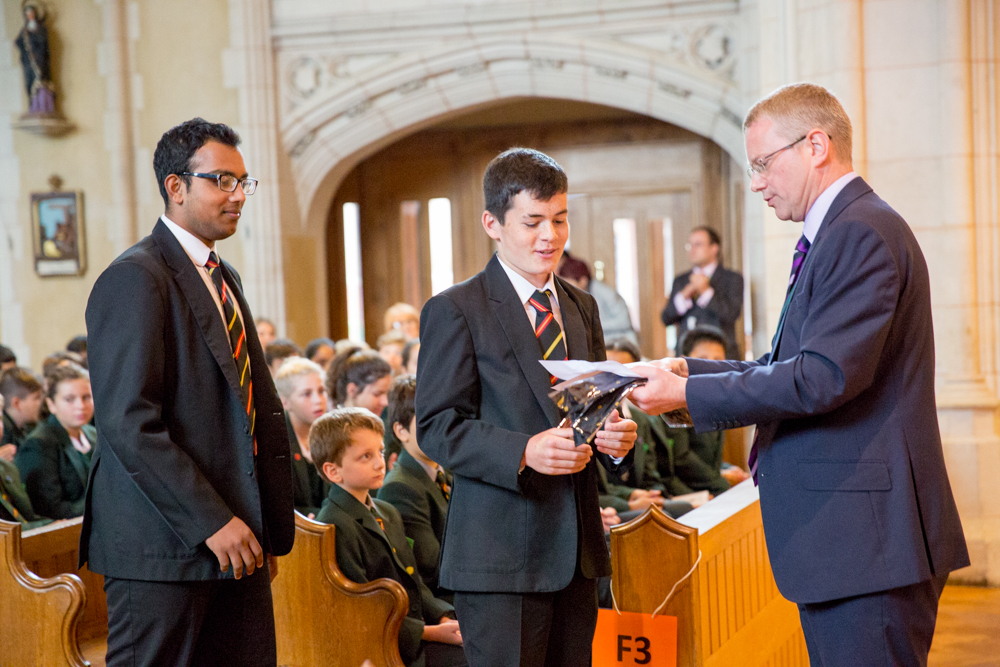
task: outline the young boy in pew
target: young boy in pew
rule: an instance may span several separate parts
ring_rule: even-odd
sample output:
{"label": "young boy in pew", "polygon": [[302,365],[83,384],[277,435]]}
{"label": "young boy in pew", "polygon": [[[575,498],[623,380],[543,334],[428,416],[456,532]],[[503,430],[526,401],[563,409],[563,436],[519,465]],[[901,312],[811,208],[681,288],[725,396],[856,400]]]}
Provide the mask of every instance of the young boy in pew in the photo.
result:
{"label": "young boy in pew", "polygon": [[334,524],[337,564],[345,576],[356,583],[365,583],[381,578],[393,579],[403,585],[409,597],[409,611],[399,631],[399,649],[402,660],[410,667],[458,667],[466,665],[460,630],[451,604],[434,596],[417,571],[417,562],[407,541],[402,518],[391,504],[371,497],[371,493],[382,486],[385,473],[382,439],[384,428],[381,420],[366,409],[348,407],[336,409],[316,420],[311,427],[309,441],[314,463],[319,471],[332,482],[329,495],[316,518],[320,522]]}
{"label": "young boy in pew", "polygon": [[0,438],[0,458],[11,462],[18,448],[25,440],[40,418],[44,398],[43,385],[27,368],[13,367],[0,372],[0,395],[5,399],[5,406],[2,411],[3,434]]}
{"label": "young boy in pew", "polygon": [[417,564],[417,570],[424,582],[438,598],[451,602],[454,595],[449,591],[440,589],[438,584],[440,547],[443,542],[451,483],[449,474],[421,450],[417,441],[414,402],[416,379],[414,375],[403,375],[394,379],[388,394],[388,422],[395,436],[403,446],[395,466],[386,475],[384,484],[378,493],[378,498],[393,505],[401,515],[406,535],[411,544]]}
{"label": "young boy in pew", "polygon": [[[18,469],[12,461],[0,457],[0,520],[22,523],[22,530],[28,530],[51,523],[51,520],[36,515],[21,480]],[[0,438],[4,436],[5,427],[4,423],[0,420]],[[0,393],[0,412],[5,406],[4,397]]]}

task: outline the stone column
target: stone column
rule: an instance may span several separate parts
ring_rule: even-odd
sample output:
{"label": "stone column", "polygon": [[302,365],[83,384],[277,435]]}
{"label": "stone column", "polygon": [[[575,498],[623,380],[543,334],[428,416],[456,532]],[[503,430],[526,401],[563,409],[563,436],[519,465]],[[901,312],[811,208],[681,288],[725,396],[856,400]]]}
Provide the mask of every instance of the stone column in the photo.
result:
{"label": "stone column", "polygon": [[274,57],[271,36],[271,3],[267,0],[230,0],[231,48],[225,53],[227,78],[239,90],[242,148],[249,173],[259,180],[258,190],[246,204],[240,226],[240,232],[244,247],[245,266],[242,276],[246,297],[256,315],[273,319],[280,335],[284,335],[286,314],[279,189],[278,160],[279,143],[276,108],[278,94],[275,82]]}

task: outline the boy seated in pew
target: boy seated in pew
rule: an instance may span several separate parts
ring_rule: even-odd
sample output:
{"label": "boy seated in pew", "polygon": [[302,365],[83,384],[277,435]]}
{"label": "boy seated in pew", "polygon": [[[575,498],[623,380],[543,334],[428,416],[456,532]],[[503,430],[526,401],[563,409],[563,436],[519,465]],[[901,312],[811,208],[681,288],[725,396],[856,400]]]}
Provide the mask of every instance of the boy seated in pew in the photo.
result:
{"label": "boy seated in pew", "polygon": [[394,379],[389,391],[387,423],[402,446],[396,465],[388,473],[377,498],[392,504],[401,515],[406,535],[411,544],[417,564],[417,570],[424,582],[438,598],[451,602],[453,595],[450,591],[440,589],[438,585],[440,548],[443,541],[451,487],[450,475],[421,450],[417,441],[414,402],[416,379],[414,375],[402,375]]}
{"label": "boy seated in pew", "polygon": [[[701,459],[724,477],[731,486],[737,484],[748,478],[749,474],[741,469],[723,461],[724,431],[718,431],[696,434],[689,428],[690,449]],[[681,356],[709,360],[726,360],[726,345],[722,332],[713,327],[703,326],[689,330],[681,340],[679,347]]]}
{"label": "boy seated in pew", "polygon": [[365,583],[381,578],[393,579],[401,584],[409,595],[409,609],[399,631],[399,652],[406,665],[420,667],[466,666],[460,630],[451,604],[435,597],[422,580],[399,513],[391,504],[371,497],[370,493],[382,487],[385,470],[382,441],[384,428],[381,420],[366,409],[347,407],[336,409],[318,418],[312,425],[309,436],[310,448],[316,468],[332,483],[329,494],[315,520],[336,525],[335,539],[337,564],[345,576],[356,583]]}
{"label": "boy seated in pew", "polygon": [[[625,483],[634,485],[647,484],[654,478],[650,473],[640,473],[651,465],[656,468],[663,495],[668,497],[685,496],[701,491],[708,491],[712,497],[729,489],[730,485],[718,472],[699,458],[691,449],[690,442],[694,433],[693,429],[671,429],[662,419],[648,415],[626,400],[623,409],[628,417],[635,421],[638,427],[635,451],[635,479]],[[616,339],[606,344],[607,359],[626,364],[642,360],[637,347],[627,339]],[[693,506],[699,506],[703,501],[692,500]],[[689,509],[692,505],[685,502]]]}
{"label": "boy seated in pew", "polygon": [[[19,471],[13,462],[0,457],[0,520],[12,522],[18,522],[22,524],[22,530],[28,530],[51,523],[51,520],[36,515],[20,478]],[[0,393],[0,413],[5,405],[4,397]],[[0,439],[4,434],[4,423],[0,420]]]}
{"label": "boy seated in pew", "polygon": [[5,399],[5,406],[1,412],[4,431],[0,439],[0,459],[12,461],[17,450],[23,443],[40,418],[44,396],[43,385],[28,368],[14,367],[0,372],[0,395]]}

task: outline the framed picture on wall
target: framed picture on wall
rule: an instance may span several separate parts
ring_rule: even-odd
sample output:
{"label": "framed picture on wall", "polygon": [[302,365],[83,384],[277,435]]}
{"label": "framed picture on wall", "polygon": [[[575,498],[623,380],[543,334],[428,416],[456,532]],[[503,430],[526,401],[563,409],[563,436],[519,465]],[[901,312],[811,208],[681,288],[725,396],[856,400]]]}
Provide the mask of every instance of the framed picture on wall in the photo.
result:
{"label": "framed picture on wall", "polygon": [[31,193],[31,212],[35,270],[39,276],[82,276],[86,269],[85,252],[85,239],[83,213],[83,193],[79,191],[57,191],[44,193]]}

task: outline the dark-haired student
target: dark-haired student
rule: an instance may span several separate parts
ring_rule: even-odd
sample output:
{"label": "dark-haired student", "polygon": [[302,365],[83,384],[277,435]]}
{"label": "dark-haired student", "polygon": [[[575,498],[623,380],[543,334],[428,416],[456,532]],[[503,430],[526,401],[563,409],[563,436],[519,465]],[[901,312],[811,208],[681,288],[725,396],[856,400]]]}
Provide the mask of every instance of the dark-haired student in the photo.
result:
{"label": "dark-haired student", "polygon": [[569,234],[566,173],[553,159],[537,151],[517,147],[498,155],[487,167],[483,181],[486,209],[481,216],[484,229],[498,250],[481,273],[429,299],[420,317],[421,356],[416,397],[417,426],[421,450],[455,475],[439,572],[441,585],[455,591],[455,606],[462,623],[466,654],[472,667],[588,665],[597,618],[597,578],[611,573],[598,494],[598,464],[616,474],[630,466],[636,424],[614,416],[591,444],[575,444],[571,428],[559,428],[560,414],[549,396],[552,381],[540,360],[605,360],[604,341],[597,307],[593,297],[554,275]]}
{"label": "dark-haired student", "polygon": [[417,371],[420,345],[419,338],[409,339],[404,346],[402,352],[402,361],[405,374],[415,375]]}
{"label": "dark-haired student", "polygon": [[114,260],[95,282],[87,307],[88,348],[100,443],[95,453],[80,544],[81,563],[104,576],[108,611],[107,665],[231,665],[273,667],[277,662],[271,582],[279,557],[291,551],[295,530],[288,436],[283,411],[268,370],[238,272],[220,256],[220,242],[236,234],[247,198],[256,190],[257,181],[249,177],[234,129],[196,117],[166,131],[155,147],[153,166],[165,210],[150,233]]}
{"label": "dark-haired student", "polygon": [[304,358],[290,358],[281,365],[274,379],[276,388],[285,412],[292,458],[295,509],[309,518],[314,518],[328,493],[329,483],[318,472],[313,463],[308,438],[311,425],[328,410],[327,394],[323,379],[323,370],[319,365]]}
{"label": "dark-haired student", "polygon": [[387,394],[392,378],[392,367],[376,352],[356,346],[347,349],[333,358],[328,368],[326,384],[328,393],[337,407],[363,407],[376,415],[382,415],[388,404]]}
{"label": "dark-haired student", "polygon": [[40,515],[54,519],[72,518],[84,514],[87,483],[93,451],[97,441],[97,431],[88,423],[93,416],[94,408],[89,373],[79,365],[72,364],[51,368],[47,379],[46,401],[50,414],[46,420],[38,424],[18,450],[15,460],[34,510]]}
{"label": "dark-haired student", "polygon": [[[20,477],[19,471],[12,461],[0,457],[0,520],[21,523],[23,530],[27,530],[48,524],[51,520],[39,516],[35,513]],[[0,395],[0,411],[4,408],[5,403],[2,395]],[[4,433],[4,425],[0,421],[0,438]]]}
{"label": "dark-haired student", "polygon": [[14,367],[0,373],[0,395],[5,399],[5,406],[2,412],[3,434],[0,438],[0,458],[11,461],[16,451],[39,420],[44,399],[44,391],[42,383],[28,368]]}
{"label": "dark-haired student", "polygon": [[395,378],[389,390],[388,421],[402,447],[396,464],[388,473],[377,497],[391,504],[400,512],[407,537],[411,540],[418,571],[426,584],[438,598],[452,601],[452,592],[439,588],[439,564],[440,546],[443,541],[450,494],[451,476],[421,450],[417,441],[414,402],[416,379],[413,375],[403,375]]}
{"label": "dark-haired student", "polygon": [[8,347],[0,344],[0,373],[17,366],[17,358],[14,352]]}
{"label": "dark-haired student", "polygon": [[290,339],[282,338],[278,338],[267,345],[263,347],[265,361],[272,377],[274,377],[285,360],[295,357],[302,357],[303,353],[300,347]]}
{"label": "dark-haired student", "polygon": [[305,349],[305,357],[325,369],[327,369],[335,354],[335,343],[330,339],[325,337],[321,337],[309,341]]}
{"label": "dark-haired student", "polygon": [[409,607],[398,634],[400,656],[408,667],[457,667],[467,664],[461,647],[462,638],[452,605],[436,597],[422,580],[399,513],[390,503],[370,497],[371,493],[382,486],[385,474],[382,439],[384,434],[382,421],[367,410],[356,408],[338,408],[316,420],[310,431],[310,447],[317,467],[332,483],[329,496],[315,520],[336,525],[335,551],[338,567],[348,579],[361,584],[385,577],[399,582],[408,593]]}

